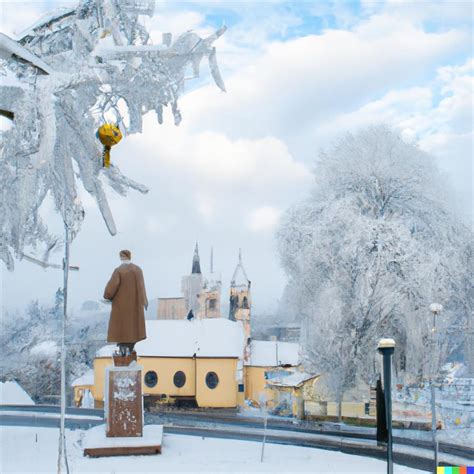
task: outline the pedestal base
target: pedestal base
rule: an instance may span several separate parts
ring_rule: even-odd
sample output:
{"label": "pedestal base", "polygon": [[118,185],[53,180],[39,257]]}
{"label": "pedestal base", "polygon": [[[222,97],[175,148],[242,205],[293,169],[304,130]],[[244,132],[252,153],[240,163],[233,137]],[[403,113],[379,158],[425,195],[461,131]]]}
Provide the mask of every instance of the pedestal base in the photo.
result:
{"label": "pedestal base", "polygon": [[156,454],[161,454],[163,431],[163,425],[148,425],[144,426],[142,437],[114,437],[116,438],[107,437],[105,431],[105,425],[99,425],[87,431],[83,441],[84,455],[92,457],[118,456],[131,455]]}
{"label": "pedestal base", "polygon": [[107,437],[142,437],[143,427],[143,402],[141,381],[142,367],[137,365],[134,361],[128,366],[112,366],[106,368],[105,412],[106,430]]}

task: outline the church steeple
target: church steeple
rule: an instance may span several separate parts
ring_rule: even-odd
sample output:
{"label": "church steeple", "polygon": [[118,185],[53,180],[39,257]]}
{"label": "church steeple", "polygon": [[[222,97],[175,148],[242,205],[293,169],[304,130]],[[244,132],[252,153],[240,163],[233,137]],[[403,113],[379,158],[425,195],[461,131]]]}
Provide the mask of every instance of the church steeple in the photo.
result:
{"label": "church steeple", "polygon": [[201,274],[200,261],[198,250],[198,244],[196,243],[193,259],[192,266],[192,274]]}
{"label": "church steeple", "polygon": [[231,281],[231,288],[250,289],[250,285],[251,283],[247,276],[246,272],[243,266],[241,249],[239,249],[239,258],[238,263],[234,271]]}

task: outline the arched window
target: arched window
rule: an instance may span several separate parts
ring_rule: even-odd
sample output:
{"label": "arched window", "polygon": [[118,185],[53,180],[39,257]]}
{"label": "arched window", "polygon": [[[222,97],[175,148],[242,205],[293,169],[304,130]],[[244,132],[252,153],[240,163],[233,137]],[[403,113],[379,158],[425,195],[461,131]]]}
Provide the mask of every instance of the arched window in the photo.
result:
{"label": "arched window", "polygon": [[182,371],[177,371],[174,376],[173,382],[176,387],[180,388],[184,386],[186,382],[186,377],[184,372]]}
{"label": "arched window", "polygon": [[211,389],[215,389],[217,386],[219,382],[219,380],[218,375],[214,372],[210,371],[212,372],[208,372],[205,379],[207,387]]}
{"label": "arched window", "polygon": [[146,386],[151,388],[156,386],[158,381],[158,377],[156,372],[154,371],[149,371],[145,373],[144,381]]}
{"label": "arched window", "polygon": [[242,308],[247,309],[249,308],[248,299],[246,296],[243,297]]}

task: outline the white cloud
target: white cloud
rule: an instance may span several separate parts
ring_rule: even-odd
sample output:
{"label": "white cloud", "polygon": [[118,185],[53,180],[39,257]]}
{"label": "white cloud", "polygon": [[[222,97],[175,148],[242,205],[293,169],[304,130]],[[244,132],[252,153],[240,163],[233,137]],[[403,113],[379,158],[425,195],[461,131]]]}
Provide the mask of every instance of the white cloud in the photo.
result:
{"label": "white cloud", "polygon": [[[163,126],[158,126],[152,113],[144,119],[144,134],[126,137],[114,150],[112,159],[126,175],[149,186],[150,194],[143,196],[132,192],[126,199],[110,194],[119,234],[111,239],[90,199],[84,199],[87,215],[83,231],[73,245],[73,259],[81,265],[81,277],[73,276],[71,299],[100,298],[100,292],[121,247],[133,248],[137,261],[143,264],[150,297],[179,292],[179,278],[189,267],[195,240],[205,249],[214,244],[217,268],[223,272],[224,282],[229,279],[236,262],[237,249],[243,246],[245,265],[253,282],[257,307],[271,306],[284,282],[273,246],[273,234],[282,210],[307,193],[312,180],[308,169],[319,149],[345,130],[383,121],[402,130],[406,139],[419,141],[422,147],[437,154],[440,163],[466,193],[471,188],[472,116],[469,110],[472,97],[471,63],[459,66],[454,59],[470,55],[470,36],[464,25],[466,7],[436,8],[430,3],[412,2],[406,5],[375,3],[358,18],[343,2],[336,2],[319,14],[336,15],[337,28],[285,40],[271,40],[306,20],[293,11],[274,4],[214,2],[157,2],[156,16],[149,21],[155,42],[161,42],[161,31],[177,33],[193,28],[202,34],[211,31],[206,14],[226,16],[228,8],[239,19],[216,43],[218,59],[228,91],[226,95],[212,85],[191,92],[179,100],[184,119],[180,127],[174,127],[170,115]],[[16,274],[18,293],[29,278],[47,278],[20,264]],[[17,7],[10,8],[7,27],[23,29],[31,21],[17,15]],[[428,29],[423,26],[430,18],[443,19],[443,10],[451,28]],[[23,12],[36,20],[36,4],[28,4]],[[16,283],[10,275],[5,283],[9,296]],[[58,276],[48,273],[49,286],[55,287]]]}
{"label": "white cloud", "polygon": [[250,230],[256,232],[267,231],[274,231],[279,221],[281,214],[281,210],[275,208],[271,206],[264,206],[258,208],[254,210],[250,213],[247,225]]}

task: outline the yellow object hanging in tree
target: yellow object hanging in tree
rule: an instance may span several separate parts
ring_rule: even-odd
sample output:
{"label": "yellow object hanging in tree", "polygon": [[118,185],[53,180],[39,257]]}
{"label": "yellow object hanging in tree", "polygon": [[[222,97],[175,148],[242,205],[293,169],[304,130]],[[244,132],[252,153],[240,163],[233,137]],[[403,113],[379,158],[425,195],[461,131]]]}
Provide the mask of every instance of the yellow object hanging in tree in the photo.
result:
{"label": "yellow object hanging in tree", "polygon": [[108,168],[110,167],[110,151],[112,146],[120,142],[122,138],[122,134],[118,126],[114,125],[115,124],[106,123],[99,128],[97,133],[99,138],[101,142],[104,146],[103,157],[103,167]]}

